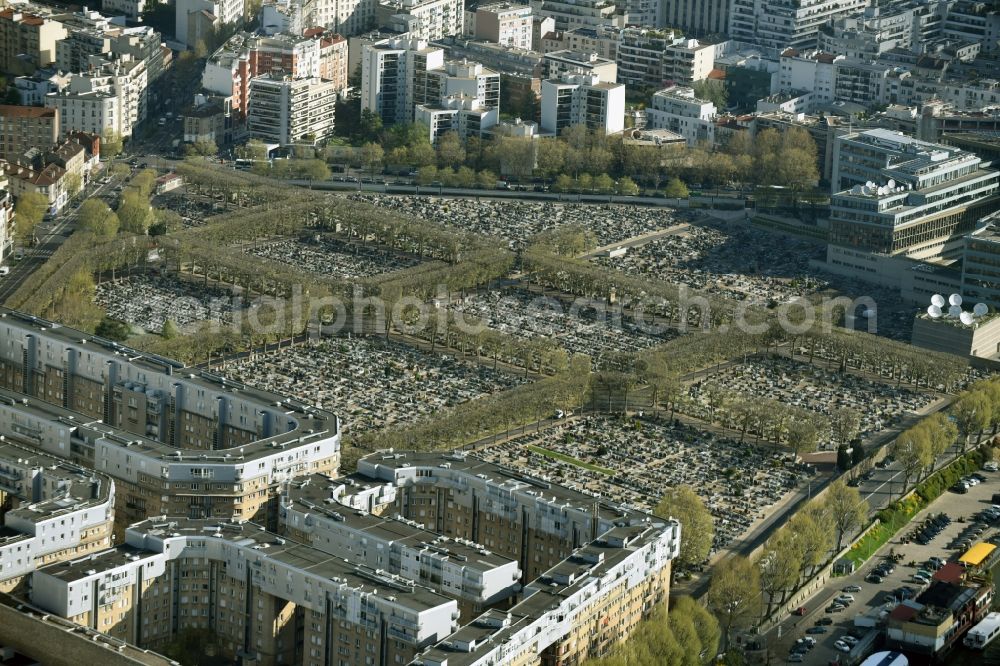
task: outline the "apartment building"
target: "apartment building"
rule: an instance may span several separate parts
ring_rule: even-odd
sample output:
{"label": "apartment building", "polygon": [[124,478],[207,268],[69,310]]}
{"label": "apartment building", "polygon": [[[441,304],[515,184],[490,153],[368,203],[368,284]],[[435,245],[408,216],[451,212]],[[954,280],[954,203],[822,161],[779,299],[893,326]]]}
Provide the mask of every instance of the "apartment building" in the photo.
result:
{"label": "apartment building", "polygon": [[31,575],[31,603],[58,616],[139,646],[156,649],[187,629],[210,629],[225,656],[240,655],[262,666],[278,664],[459,664],[504,666],[578,662],[604,652],[627,635],[669,592],[671,561],[679,554],[680,526],[676,521],[656,519],[462,455],[381,452],[359,461],[357,474],[341,479],[315,474],[289,485],[279,511],[280,534],[249,523],[205,519],[154,517],[128,526],[122,545],[63,565],[42,567]]}
{"label": "apartment building", "polygon": [[656,129],[667,130],[684,137],[690,147],[704,141],[711,143],[715,141],[715,120],[718,112],[713,102],[697,98],[692,87],[674,86],[657,92],[651,98],[650,106],[646,109],[647,129]]}
{"label": "apartment building", "polygon": [[32,572],[48,564],[76,559],[111,548],[114,518],[114,483],[108,476],[22,446],[0,442],[0,514],[5,529],[0,538],[0,592],[20,592]]}
{"label": "apartment building", "polygon": [[119,529],[152,515],[250,519],[276,525],[278,487],[295,476],[319,472],[334,473],[339,463],[340,441],[339,422],[334,415],[291,400],[201,372],[185,369],[169,360],[125,348],[120,345],[6,309],[0,315],[0,434],[8,441],[106,473],[116,483],[116,517]]}
{"label": "apartment building", "polygon": [[618,45],[623,30],[607,26],[599,26],[595,28],[589,27],[577,28],[559,32],[550,32],[542,38],[541,52],[548,53],[559,51],[568,51],[578,53],[595,54],[599,57],[616,62]]}
{"label": "apartment building", "polygon": [[10,105],[0,105],[0,159],[10,160],[31,148],[43,148],[54,145],[60,137],[59,113],[57,109]]}
{"label": "apartment building", "polygon": [[543,131],[556,134],[573,125],[584,125],[590,130],[608,135],[620,133],[624,128],[625,106],[625,85],[603,82],[599,76],[594,74],[567,74],[557,79],[547,79],[542,82],[541,107],[541,126]]}
{"label": "apartment building", "polygon": [[553,18],[556,31],[569,30],[582,27],[588,27],[595,28],[599,26],[625,27],[627,17],[615,3],[608,0],[530,0],[533,15],[544,18]]}
{"label": "apartment building", "polygon": [[430,72],[444,68],[444,52],[442,48],[431,47],[423,40],[391,38],[364,45],[362,49],[362,69],[361,108],[376,112],[387,126],[397,122],[413,122],[415,105],[438,102],[441,96],[440,79]]}
{"label": "apartment building", "polygon": [[685,34],[689,34],[697,36],[714,35],[719,35],[727,33],[729,25],[730,0],[660,0],[662,16],[657,23],[650,25],[673,27],[683,30]]}
{"label": "apartment building", "polygon": [[868,4],[867,0],[801,0],[794,2],[783,0],[732,0],[729,12],[729,36],[736,41],[751,43],[776,52],[789,47],[798,49],[815,48],[818,42],[820,28],[829,22],[844,17],[860,15]]}
{"label": "apartment building", "polygon": [[474,13],[474,27],[472,35],[475,39],[485,40],[510,47],[528,50],[532,48],[532,14],[530,6],[503,2],[477,6]]}
{"label": "apartment building", "polygon": [[[418,521],[396,516],[379,516],[365,510],[350,510],[340,502],[362,484],[368,486],[371,482],[363,478],[332,479],[322,475],[314,475],[291,483],[281,505],[281,531],[283,535],[355,564],[401,576],[422,585],[440,589],[457,600],[463,616],[479,613],[514,597],[521,587],[522,573],[516,560],[488,549],[484,545],[462,538],[451,538],[427,529]],[[385,492],[395,493],[394,487],[386,485]]]}
{"label": "apartment building", "polygon": [[155,518],[132,525],[126,532],[123,545],[68,565],[42,567],[32,577],[31,602],[66,619],[136,645],[155,648],[170,641],[186,629],[212,629],[226,657],[247,659],[261,666],[284,664],[319,666],[330,664],[408,664],[421,646],[437,642],[457,629],[458,602],[408,579],[333,558],[324,551],[290,540],[251,524],[177,518]]}
{"label": "apartment building", "polygon": [[31,191],[40,194],[47,200],[48,206],[47,213],[54,214],[60,211],[69,200],[66,176],[68,171],[54,163],[38,165],[12,163],[0,163],[0,167],[4,170],[10,192],[16,199]]}
{"label": "apartment building", "polygon": [[130,137],[136,125],[146,118],[147,84],[147,74],[144,61],[137,61],[127,55],[113,61],[95,60],[94,67],[87,72],[74,74],[62,91],[46,95],[45,106],[58,109],[61,127],[66,131],[81,131],[102,136],[109,131],[124,137]]}
{"label": "apartment building", "polygon": [[429,139],[433,144],[445,133],[454,132],[463,139],[473,136],[480,136],[492,130],[499,122],[499,108],[486,108],[479,99],[459,94],[459,95],[446,96],[436,103],[417,105],[414,110],[415,121],[427,126]]}
{"label": "apartment building", "polygon": [[405,33],[412,38],[430,41],[438,40],[451,36],[462,36],[464,32],[464,10],[462,0],[380,0],[376,6],[375,14],[377,25],[385,27],[391,27]]}
{"label": "apartment building", "polygon": [[13,197],[9,189],[9,182],[4,173],[0,169],[0,259],[6,258],[10,253],[13,247],[13,241],[15,230],[15,218]]}
{"label": "apartment building", "polygon": [[66,31],[59,21],[22,11],[15,7],[9,7],[0,11],[0,71],[17,74],[32,74],[36,69],[47,67],[55,63],[57,43],[66,37]]}
{"label": "apartment building", "polygon": [[258,76],[250,80],[247,128],[250,137],[269,143],[276,143],[284,146],[298,144],[313,145],[333,135],[335,107],[337,95],[333,82],[315,78],[304,78],[296,79],[277,73]]}
{"label": "apartment building", "polygon": [[344,94],[348,88],[348,43],[346,38],[339,34],[322,31],[312,35],[308,30],[306,35],[319,42],[319,78],[332,82],[334,90],[340,95]]}
{"label": "apartment building", "polygon": [[302,25],[324,26],[329,30],[348,37],[361,34],[375,26],[376,22],[376,0],[315,0],[311,2],[302,2]]}
{"label": "apartment building", "polygon": [[714,66],[715,47],[703,45],[696,40],[675,38],[672,33],[660,33],[643,29],[628,28],[620,32],[616,53],[618,71],[618,82],[631,86],[646,88],[658,88],[671,83],[691,83],[707,79]]}
{"label": "apartment building", "polygon": [[601,81],[616,82],[618,75],[618,67],[615,61],[598,55],[592,52],[578,52],[570,50],[562,50],[546,53],[543,58],[546,78],[556,79],[565,74],[572,74],[581,73],[599,77]]}
{"label": "apartment building", "polygon": [[[862,252],[872,256],[903,255],[913,259],[958,258],[964,245],[963,236],[973,231],[980,219],[999,208],[998,173],[984,168],[980,157],[953,147],[919,141],[903,134],[882,129],[872,129],[838,138],[831,180],[834,194],[832,198],[828,262],[836,260],[840,266],[846,266]],[[841,248],[851,248],[853,252],[846,256]]]}
{"label": "apartment building", "polygon": [[920,51],[925,44],[941,36],[941,29],[953,0],[932,0],[928,2],[899,2],[878,7],[867,7],[860,15],[840,17],[819,28],[818,47],[824,51],[868,61],[875,59],[893,50]]}
{"label": "apartment building", "polygon": [[242,24],[244,18],[245,0],[176,0],[175,7],[175,41],[193,48],[198,41],[206,38],[212,30],[222,26],[237,25]]}
{"label": "apartment building", "polygon": [[663,521],[607,503],[560,486],[522,476],[500,467],[467,456],[414,453],[381,453],[359,460],[356,484],[335,492],[344,506],[368,505],[418,523],[450,539],[449,543],[472,542],[493,553],[518,561],[525,585],[518,604],[501,611],[491,610],[469,618],[458,631],[419,655],[414,665],[500,666],[577,663],[605,651],[628,635],[641,619],[669,595],[670,561],[677,556],[681,534],[677,521]]}

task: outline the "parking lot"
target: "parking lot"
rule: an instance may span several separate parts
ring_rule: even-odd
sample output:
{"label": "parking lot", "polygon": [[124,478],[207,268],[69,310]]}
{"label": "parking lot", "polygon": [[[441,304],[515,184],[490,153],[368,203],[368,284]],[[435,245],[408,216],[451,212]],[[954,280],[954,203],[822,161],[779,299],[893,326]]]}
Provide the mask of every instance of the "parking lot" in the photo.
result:
{"label": "parking lot", "polygon": [[[772,653],[781,659],[788,658],[795,663],[828,664],[844,653],[833,646],[851,629],[862,637],[865,632],[853,626],[856,616],[890,611],[902,599],[920,594],[927,586],[922,581],[920,571],[931,575],[936,567],[928,562],[931,558],[938,558],[945,563],[957,560],[968,548],[958,544],[968,538],[970,544],[985,541],[999,542],[1000,536],[996,523],[973,527],[977,523],[975,516],[992,505],[992,494],[1000,491],[1000,472],[980,472],[986,481],[971,487],[965,495],[947,491],[930,506],[915,516],[913,521],[851,575],[832,578],[822,590],[804,603],[805,616],[793,615],[781,623],[781,636],[771,633],[770,642]],[[931,518],[943,515],[951,521],[941,527],[925,545],[908,539]],[[802,662],[790,657],[790,651],[797,639],[811,635],[818,644],[804,655]],[[842,610],[833,611],[831,605],[847,586],[857,591],[849,592],[855,599]],[[890,553],[895,554],[897,560],[893,569],[877,579],[870,576],[877,567],[887,561]],[[818,623],[830,623],[823,633],[806,633]]]}

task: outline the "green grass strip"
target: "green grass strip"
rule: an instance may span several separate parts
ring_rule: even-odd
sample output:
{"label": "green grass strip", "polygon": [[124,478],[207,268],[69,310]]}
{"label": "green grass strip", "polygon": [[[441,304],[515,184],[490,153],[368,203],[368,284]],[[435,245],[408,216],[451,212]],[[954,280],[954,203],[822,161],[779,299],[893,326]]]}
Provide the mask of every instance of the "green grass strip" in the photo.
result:
{"label": "green grass strip", "polygon": [[527,445],[527,448],[533,452],[548,458],[564,462],[592,471],[607,475],[613,475],[617,473],[613,470],[588,463],[567,455],[541,447],[534,445]]}

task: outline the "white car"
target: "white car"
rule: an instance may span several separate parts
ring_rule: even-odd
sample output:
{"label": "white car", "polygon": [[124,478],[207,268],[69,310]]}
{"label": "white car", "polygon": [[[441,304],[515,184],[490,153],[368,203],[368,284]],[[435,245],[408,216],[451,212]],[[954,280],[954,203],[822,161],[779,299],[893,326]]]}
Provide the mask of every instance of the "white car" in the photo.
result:
{"label": "white car", "polygon": [[847,653],[851,651],[851,646],[841,640],[835,641],[834,648],[842,652]]}
{"label": "white car", "polygon": [[858,639],[850,635],[843,635],[839,640],[843,642],[852,647],[856,645],[859,641]]}
{"label": "white car", "polygon": [[849,594],[842,594],[836,598],[836,601],[843,604],[848,604],[853,603],[855,599],[853,595]]}

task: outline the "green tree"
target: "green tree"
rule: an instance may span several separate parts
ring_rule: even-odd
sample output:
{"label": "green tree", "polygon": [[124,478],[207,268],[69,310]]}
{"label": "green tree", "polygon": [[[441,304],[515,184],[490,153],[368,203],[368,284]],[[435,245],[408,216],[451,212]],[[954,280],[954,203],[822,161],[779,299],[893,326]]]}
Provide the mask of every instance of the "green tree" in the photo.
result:
{"label": "green tree", "polygon": [[162,337],[169,340],[175,338],[180,334],[177,325],[170,319],[166,319],[162,327],[161,334]]}
{"label": "green tree", "polygon": [[773,605],[783,602],[787,592],[793,589],[798,581],[803,564],[802,550],[797,545],[793,534],[787,529],[781,529],[765,542],[764,547],[756,561],[760,574],[762,589],[767,595],[768,613]]}
{"label": "green tree", "polygon": [[78,194],[82,188],[82,179],[80,175],[76,173],[67,173],[64,182],[66,191],[69,197],[72,198]]}
{"label": "green tree", "polygon": [[101,156],[106,159],[113,159],[119,155],[123,149],[123,140],[121,135],[111,130],[106,130],[101,138],[100,147]]}
{"label": "green tree", "polygon": [[673,177],[668,182],[664,191],[664,196],[668,198],[685,199],[689,198],[689,191],[686,185],[677,177]]}
{"label": "green tree", "polygon": [[747,628],[756,624],[762,609],[761,581],[758,567],[742,556],[733,556],[722,560],[714,567],[709,588],[706,596],[708,608],[715,614],[723,628],[723,635],[727,640],[733,628]]}
{"label": "green tree", "polygon": [[101,199],[88,199],[80,206],[78,217],[80,230],[92,232],[97,238],[111,238],[117,233],[120,225],[117,215]]}
{"label": "green tree", "polygon": [[365,168],[373,178],[382,165],[385,155],[383,148],[378,143],[368,142],[362,146],[360,151],[361,161]]}
{"label": "green tree", "polygon": [[136,174],[131,180],[128,187],[139,193],[142,198],[149,199],[152,195],[156,186],[157,173],[151,169],[144,169]]}
{"label": "green tree", "polygon": [[488,170],[480,170],[476,176],[477,186],[482,189],[492,190],[496,187],[497,179],[496,175],[492,172]]}
{"label": "green tree", "polygon": [[185,148],[185,154],[188,156],[212,156],[218,154],[218,148],[216,144],[213,140],[201,140],[188,144]]}
{"label": "green tree", "polygon": [[122,230],[137,235],[145,235],[154,221],[153,212],[148,200],[142,197],[136,192],[126,192],[122,197],[116,212]]}
{"label": "green tree", "polygon": [[15,224],[16,236],[21,244],[29,246],[33,244],[37,225],[41,222],[49,208],[49,202],[46,196],[36,191],[29,191],[18,197],[15,207]]}
{"label": "green tree", "polygon": [[710,512],[699,495],[688,486],[678,486],[672,488],[668,488],[654,510],[654,514],[664,518],[674,518],[680,522],[682,531],[681,547],[678,562],[681,566],[689,566],[701,564],[708,558],[714,538],[714,523]]}
{"label": "green tree", "polygon": [[830,422],[832,433],[836,441],[842,444],[849,444],[857,435],[859,430],[861,415],[857,410],[849,407],[845,407],[835,410],[831,415]]}
{"label": "green tree", "polygon": [[701,653],[705,655],[702,663],[712,663],[718,651],[721,634],[718,620],[704,607],[688,596],[680,596],[671,600],[671,608],[670,613],[675,613],[682,617],[690,618],[696,631],[701,648]]}
{"label": "green tree", "polygon": [[456,167],[460,165],[465,161],[466,155],[466,151],[458,134],[454,131],[448,131],[438,138],[437,147],[438,167]]}
{"label": "green tree", "polygon": [[599,193],[612,193],[616,187],[613,179],[611,179],[609,175],[605,173],[602,173],[594,179],[593,186],[595,191]]}
{"label": "green tree", "polygon": [[436,158],[435,152],[433,147],[429,142],[425,136],[422,140],[408,146],[408,155],[409,163],[416,167],[427,166],[432,166]]}
{"label": "green tree", "polygon": [[105,316],[95,327],[95,334],[101,337],[118,342],[124,342],[129,336],[131,331],[129,325],[124,322]]}
{"label": "green tree", "polygon": [[847,486],[841,478],[829,485],[824,501],[824,506],[829,515],[837,534],[836,550],[842,550],[845,536],[863,526],[868,517],[869,507],[868,502],[862,499],[857,489]]}
{"label": "green tree", "polygon": [[837,468],[841,471],[848,471],[851,467],[851,457],[849,448],[847,444],[840,444],[837,449]]}
{"label": "green tree", "polygon": [[370,142],[376,141],[383,130],[383,122],[381,117],[369,109],[363,109],[360,115],[360,119],[358,127],[359,134],[361,139]]}
{"label": "green tree", "polygon": [[572,192],[575,188],[575,182],[573,178],[566,174],[561,174],[557,177],[552,189],[557,192]]}
{"label": "green tree", "polygon": [[706,79],[694,83],[693,88],[696,96],[700,99],[710,101],[721,111],[726,108],[728,100],[728,91],[724,82],[714,79]]}
{"label": "green tree", "polygon": [[809,419],[794,419],[788,426],[786,443],[793,453],[795,460],[798,460],[801,455],[806,452],[815,450],[818,440],[818,430],[815,423]]}
{"label": "green tree", "polygon": [[544,138],[537,141],[536,158],[538,173],[545,178],[553,178],[561,174],[565,166],[566,152],[566,143],[556,138]]}
{"label": "green tree", "polygon": [[635,182],[627,176],[622,178],[618,181],[617,188],[618,193],[625,196],[635,196],[639,194],[639,188]]}
{"label": "green tree", "polygon": [[432,165],[427,165],[422,167],[418,170],[417,179],[418,185],[425,186],[429,185],[438,178],[438,169]]}
{"label": "green tree", "polygon": [[330,178],[330,172],[329,168],[323,160],[317,159],[307,159],[303,160],[296,160],[295,169],[300,178],[311,181],[323,181]]}
{"label": "green tree", "polygon": [[973,435],[977,435],[977,443],[982,433],[990,423],[992,418],[991,404],[987,395],[982,391],[971,391],[963,394],[952,408],[952,413],[956,420],[957,427],[962,438],[962,447],[963,451],[967,448],[969,440]]}
{"label": "green tree", "polygon": [[918,478],[921,471],[934,462],[933,454],[928,431],[924,428],[918,427],[913,427],[900,434],[895,441],[892,448],[894,457],[899,461],[903,468],[905,482],[907,486],[912,478]]}
{"label": "green tree", "polygon": [[174,211],[167,209],[153,209],[154,220],[148,231],[150,236],[160,236],[180,230],[183,226],[183,220],[181,216]]}

